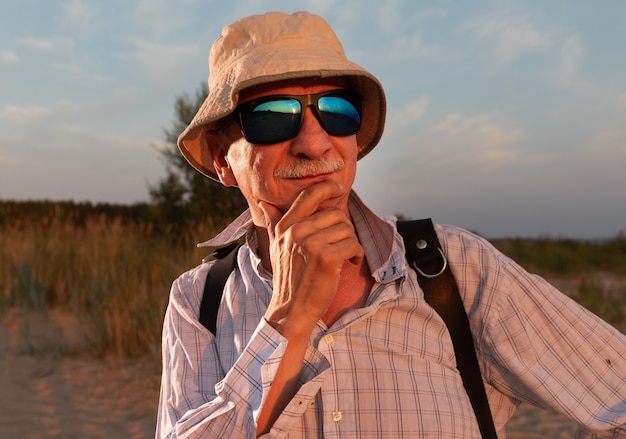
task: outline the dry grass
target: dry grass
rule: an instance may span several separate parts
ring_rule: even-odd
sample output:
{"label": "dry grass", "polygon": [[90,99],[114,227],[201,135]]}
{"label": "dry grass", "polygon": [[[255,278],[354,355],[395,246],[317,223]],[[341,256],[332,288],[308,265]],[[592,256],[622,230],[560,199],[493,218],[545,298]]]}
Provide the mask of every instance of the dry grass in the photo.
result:
{"label": "dry grass", "polygon": [[213,234],[210,230],[195,230],[182,233],[168,231],[158,234],[144,226],[133,224],[123,224],[121,220],[95,216],[79,226],[70,221],[44,220],[38,224],[17,221],[10,225],[4,225],[0,231],[0,306],[5,310],[12,307],[22,307],[40,310],[59,307],[85,317],[85,321],[89,322],[88,334],[90,350],[96,353],[112,353],[126,356],[158,350],[163,315],[171,282],[179,274],[197,264],[206,252],[195,249],[195,239]]}
{"label": "dry grass", "polygon": [[[5,220],[0,223],[0,309],[20,308],[44,311],[54,309],[72,312],[88,323],[86,336],[89,350],[94,354],[139,355],[148,353],[158,355],[162,321],[171,282],[181,273],[198,264],[207,251],[195,249],[196,242],[213,235],[215,230],[209,225],[189,226],[179,233],[169,228],[158,232],[146,223],[123,221],[117,217],[94,215],[79,220],[51,215],[39,220]],[[568,241],[501,241],[495,244],[532,271],[537,271],[564,289],[571,296],[621,330],[626,331],[624,307],[626,303],[626,247],[623,236],[602,246]]]}

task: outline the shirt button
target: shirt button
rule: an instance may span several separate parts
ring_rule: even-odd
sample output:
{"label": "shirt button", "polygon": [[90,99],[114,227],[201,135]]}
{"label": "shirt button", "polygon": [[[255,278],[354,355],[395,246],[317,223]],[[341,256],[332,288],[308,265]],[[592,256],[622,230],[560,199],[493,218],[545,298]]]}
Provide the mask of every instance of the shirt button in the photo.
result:
{"label": "shirt button", "polygon": [[305,401],[301,399],[298,399],[294,401],[294,404],[297,406],[302,406],[305,402]]}
{"label": "shirt button", "polygon": [[335,411],[333,412],[332,413],[332,418],[334,422],[338,422],[341,421],[342,417],[342,415],[340,411]]}
{"label": "shirt button", "polygon": [[324,341],[329,345],[333,343],[334,339],[333,335],[329,335],[331,334],[324,336]]}

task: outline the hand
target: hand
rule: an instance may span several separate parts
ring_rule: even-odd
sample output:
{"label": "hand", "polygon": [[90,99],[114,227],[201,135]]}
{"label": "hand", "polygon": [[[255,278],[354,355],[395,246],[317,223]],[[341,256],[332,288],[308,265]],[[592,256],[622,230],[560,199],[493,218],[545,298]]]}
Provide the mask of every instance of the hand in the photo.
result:
{"label": "hand", "polygon": [[273,274],[274,291],[265,316],[266,320],[284,335],[286,331],[304,332],[300,335],[308,337],[314,325],[325,313],[336,294],[343,265],[348,260],[354,263],[360,262],[365,253],[359,242],[349,216],[337,205],[345,189],[335,182],[325,181],[306,188],[299,194],[292,205],[284,214],[274,205],[261,201],[259,205],[264,214],[270,243],[270,256]]}

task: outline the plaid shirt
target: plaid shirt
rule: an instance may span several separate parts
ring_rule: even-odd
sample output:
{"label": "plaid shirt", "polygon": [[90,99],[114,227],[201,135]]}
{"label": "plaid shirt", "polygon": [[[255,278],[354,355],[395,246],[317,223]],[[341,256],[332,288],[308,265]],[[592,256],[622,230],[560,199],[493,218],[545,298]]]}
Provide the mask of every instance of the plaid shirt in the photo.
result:
{"label": "plaid shirt", "polygon": [[[320,321],[312,333],[297,392],[266,437],[287,438],[394,437],[480,438],[480,432],[456,366],[453,347],[443,321],[425,301],[414,272],[406,264],[402,239],[395,231],[395,220],[376,217],[353,192],[350,203],[351,216],[364,249],[375,283],[365,307],[347,312],[329,328]],[[436,230],[460,289],[470,323],[498,437],[505,438],[504,426],[521,400],[562,413],[581,424],[579,438],[626,437],[626,337],[553,288],[541,278],[529,274],[482,239],[457,227],[436,225]],[[206,245],[221,245],[247,233],[247,245],[238,252],[237,267],[228,279],[218,316],[216,338],[198,322],[199,306],[210,262],[187,272],[174,282],[163,328],[163,374],[156,437],[186,437],[254,438],[257,417],[281,360],[287,341],[262,319],[272,293],[272,276],[263,269],[255,252],[256,244],[249,213],[245,213]]]}

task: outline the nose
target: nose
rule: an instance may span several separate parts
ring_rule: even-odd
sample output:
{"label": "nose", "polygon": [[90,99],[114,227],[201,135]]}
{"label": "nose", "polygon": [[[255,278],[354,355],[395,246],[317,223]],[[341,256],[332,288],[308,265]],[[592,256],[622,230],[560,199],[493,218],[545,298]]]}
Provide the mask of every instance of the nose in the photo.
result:
{"label": "nose", "polygon": [[324,130],[315,116],[311,108],[308,106],[304,112],[300,130],[297,136],[292,140],[290,150],[293,155],[301,158],[316,159],[325,155],[332,147],[332,143],[329,134]]}

